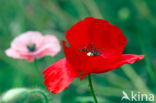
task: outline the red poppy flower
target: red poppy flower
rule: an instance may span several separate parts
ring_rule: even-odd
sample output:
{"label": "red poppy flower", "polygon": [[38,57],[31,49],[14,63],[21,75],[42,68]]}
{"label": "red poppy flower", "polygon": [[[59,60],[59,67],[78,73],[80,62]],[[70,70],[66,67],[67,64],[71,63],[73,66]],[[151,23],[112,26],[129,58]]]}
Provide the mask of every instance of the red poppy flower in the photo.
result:
{"label": "red poppy flower", "polygon": [[76,24],[66,32],[66,39],[67,39],[70,46],[67,46],[66,41],[63,41],[63,45],[66,58],[64,58],[60,60],[53,64],[49,67],[43,72],[45,80],[44,83],[47,87],[49,91],[55,94],[62,92],[63,90],[67,88],[74,79],[79,76],[82,80],[86,75],[88,75],[92,73],[102,73],[110,71],[119,67],[125,64],[131,64],[138,60],[144,59],[144,55],[122,54],[127,41],[126,37],[123,34],[121,30],[117,27],[111,24],[107,21],[90,17],[87,17],[85,20],[81,21]]}

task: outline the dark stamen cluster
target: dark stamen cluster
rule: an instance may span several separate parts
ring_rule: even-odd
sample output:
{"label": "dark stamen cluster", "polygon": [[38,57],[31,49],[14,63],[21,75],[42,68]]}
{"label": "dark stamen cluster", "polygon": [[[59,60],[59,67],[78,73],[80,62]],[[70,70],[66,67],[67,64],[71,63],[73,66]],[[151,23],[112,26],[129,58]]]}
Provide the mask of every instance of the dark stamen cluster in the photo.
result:
{"label": "dark stamen cluster", "polygon": [[27,47],[30,52],[32,52],[36,51],[36,45],[34,44],[29,44]]}
{"label": "dark stamen cluster", "polygon": [[98,56],[102,53],[100,51],[95,48],[94,48],[93,44],[91,44],[87,47],[85,47],[81,49],[80,50],[87,53],[87,56]]}

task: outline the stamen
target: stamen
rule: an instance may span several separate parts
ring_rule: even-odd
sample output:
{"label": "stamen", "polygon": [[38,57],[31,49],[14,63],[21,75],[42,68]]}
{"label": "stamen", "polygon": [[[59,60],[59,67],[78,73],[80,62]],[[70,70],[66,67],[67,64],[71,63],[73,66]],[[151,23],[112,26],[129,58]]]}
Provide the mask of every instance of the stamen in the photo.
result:
{"label": "stamen", "polygon": [[93,52],[94,56],[98,56],[102,53],[100,51],[94,50]]}
{"label": "stamen", "polygon": [[30,52],[34,52],[36,49],[36,45],[34,44],[29,44],[27,47]]}
{"label": "stamen", "polygon": [[93,56],[95,55],[91,52],[89,52],[88,51],[87,56]]}
{"label": "stamen", "polygon": [[101,53],[99,50],[94,47],[93,43],[88,46],[78,50],[81,51],[86,52],[86,55],[89,56],[99,56]]}

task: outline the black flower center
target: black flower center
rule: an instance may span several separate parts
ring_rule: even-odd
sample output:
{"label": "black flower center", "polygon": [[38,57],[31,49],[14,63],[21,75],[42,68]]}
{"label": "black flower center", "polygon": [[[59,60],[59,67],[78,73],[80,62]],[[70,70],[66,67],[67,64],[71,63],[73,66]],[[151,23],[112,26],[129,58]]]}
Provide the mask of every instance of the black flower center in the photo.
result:
{"label": "black flower center", "polygon": [[29,44],[27,47],[30,52],[32,52],[36,51],[36,45],[34,44]]}
{"label": "black flower center", "polygon": [[90,44],[90,45],[79,50],[85,52],[87,56],[99,56],[101,54],[100,50],[96,49],[93,45],[94,44]]}

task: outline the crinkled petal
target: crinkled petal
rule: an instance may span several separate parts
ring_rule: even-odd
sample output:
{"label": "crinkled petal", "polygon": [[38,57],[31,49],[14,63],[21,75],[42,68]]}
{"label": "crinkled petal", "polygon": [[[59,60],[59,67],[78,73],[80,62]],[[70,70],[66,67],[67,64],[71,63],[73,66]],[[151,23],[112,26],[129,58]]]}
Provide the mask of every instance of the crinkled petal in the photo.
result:
{"label": "crinkled petal", "polygon": [[49,91],[55,94],[57,94],[61,92],[68,87],[75,78],[79,76],[80,73],[76,72],[71,66],[66,59],[65,57],[64,59],[62,59],[53,64],[49,67],[43,72],[45,81],[44,82],[44,83],[47,87]]}

